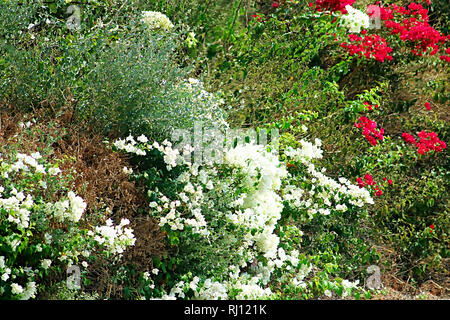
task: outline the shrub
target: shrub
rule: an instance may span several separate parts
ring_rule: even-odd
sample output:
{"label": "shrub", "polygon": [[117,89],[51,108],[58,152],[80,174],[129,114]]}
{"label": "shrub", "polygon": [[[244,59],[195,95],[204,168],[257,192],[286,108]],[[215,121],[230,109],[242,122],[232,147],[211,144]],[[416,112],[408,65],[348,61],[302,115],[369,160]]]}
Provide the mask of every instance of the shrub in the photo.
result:
{"label": "shrub", "polygon": [[[322,227],[337,216],[363,212],[365,203],[373,203],[368,191],[352,184],[342,177],[338,182],[324,175],[313,163],[314,159],[321,158],[320,140],[312,144],[302,139],[300,149],[287,148],[284,152],[286,160],[280,162],[277,155],[269,153],[260,145],[244,144],[224,149],[223,162],[198,164],[185,158],[193,151],[195,157],[196,150],[186,146],[182,149],[172,149],[172,144],[167,141],[151,144],[144,135],[134,139],[130,135],[127,139],[116,141],[113,147],[136,155],[141,171],[135,173],[135,177],[146,181],[152,214],[157,217],[172,247],[172,255],[163,260],[157,260],[155,266],[164,273],[153,278],[145,275],[145,280],[154,290],[143,292],[147,298],[158,298],[251,299],[269,297],[279,289],[274,283],[294,284],[306,289],[302,293],[306,295],[308,291],[306,277],[311,269],[311,259],[304,250],[300,251],[299,240],[303,234],[301,229],[304,224],[319,222]],[[328,284],[316,289],[315,295],[322,295],[325,289],[343,290],[338,277],[340,270],[335,270]],[[344,243],[353,237],[353,230],[335,235]],[[334,227],[325,228],[313,236],[329,234]],[[288,173],[285,161],[290,161],[296,169]],[[350,266],[347,275],[355,276],[356,266]],[[321,255],[311,250],[311,256]],[[162,282],[168,286],[155,287]],[[330,243],[320,241],[325,247]]]}

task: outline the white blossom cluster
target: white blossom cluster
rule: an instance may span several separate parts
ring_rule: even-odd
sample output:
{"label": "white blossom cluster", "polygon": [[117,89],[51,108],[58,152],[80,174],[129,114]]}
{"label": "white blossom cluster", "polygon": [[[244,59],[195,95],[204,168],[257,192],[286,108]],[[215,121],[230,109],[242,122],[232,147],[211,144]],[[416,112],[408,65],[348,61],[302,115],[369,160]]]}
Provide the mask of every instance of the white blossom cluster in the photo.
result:
{"label": "white blossom cluster", "polygon": [[[128,153],[134,153],[134,154],[143,156],[146,155],[146,152],[140,148],[136,146],[137,142],[131,135],[124,139],[119,139],[115,141],[113,145],[118,149],[121,150],[125,151]],[[140,143],[140,139],[148,139],[144,136],[142,136],[137,138]]]}
{"label": "white blossom cluster", "polygon": [[9,164],[0,157],[1,165],[0,170],[2,168],[1,177],[8,179],[10,174],[14,173],[23,172],[27,172],[32,173],[32,171],[43,174],[48,174],[52,176],[58,175],[62,171],[58,168],[53,166],[52,167],[48,166],[47,168],[42,164],[38,160],[42,159],[42,155],[38,151],[29,155],[21,153],[17,153],[15,163]]}
{"label": "white blossom cluster", "polygon": [[[315,169],[313,160],[322,158],[321,141],[316,139],[314,144],[304,140],[300,141],[301,147],[296,149],[288,148],[285,153],[289,160],[297,162],[305,167],[305,180],[312,184],[311,190],[304,190],[288,172],[285,163],[280,161],[278,155],[270,153],[262,146],[246,143],[225,150],[221,164],[207,163],[200,165],[184,161],[183,152],[174,149],[169,141],[164,141],[162,145],[146,143],[133,146],[145,150],[156,148],[161,152],[168,170],[182,164],[188,169],[178,176],[177,182],[185,187],[171,200],[167,195],[159,193],[158,200],[150,203],[151,211],[160,221],[160,226],[168,226],[174,231],[197,234],[208,239],[214,234],[227,232],[223,229],[211,229],[216,224],[209,219],[216,219],[238,228],[243,234],[243,240],[238,247],[233,248],[233,256],[238,257],[229,266],[229,274],[221,275],[214,279],[200,279],[198,275],[190,281],[179,281],[162,299],[184,298],[188,289],[192,289],[196,299],[258,299],[270,297],[272,293],[268,285],[275,270],[284,270],[291,274],[287,280],[296,285],[306,286],[305,279],[312,268],[311,264],[299,264],[299,249],[293,248],[284,251],[279,237],[276,232],[285,201],[299,209],[304,210],[313,217],[316,213],[327,215],[334,211],[345,212],[349,206],[361,206],[367,203],[374,203],[367,190],[362,189],[341,177],[338,182]],[[126,151],[126,144],[119,146]],[[236,192],[237,185],[240,191]]]}
{"label": "white blossom cluster", "polygon": [[346,5],[345,8],[348,13],[341,16],[341,23],[343,26],[348,28],[349,32],[354,33],[360,33],[362,29],[368,29],[370,25],[370,19],[368,15],[360,10],[356,9],[349,5]]}
{"label": "white blossom cluster", "polygon": [[133,229],[124,227],[131,222],[127,219],[122,219],[119,225],[114,226],[112,220],[109,218],[104,226],[97,226],[94,231],[89,231],[88,235],[93,237],[94,241],[95,241],[100,245],[104,246],[107,251],[111,254],[115,255],[119,255],[123,253],[128,246],[134,245],[136,240],[134,236]]}
{"label": "white blossom cluster", "polygon": [[334,211],[345,212],[349,209],[348,205],[362,207],[366,204],[373,204],[374,202],[368,190],[351,183],[350,181],[342,177],[337,181],[325,175],[325,169],[317,170],[315,166],[311,161],[322,158],[321,141],[316,138],[315,145],[301,139],[301,147],[296,149],[289,147],[284,153],[293,160],[298,161],[306,167],[307,176],[302,177],[303,181],[307,181],[312,185],[310,190],[304,190],[297,186],[291,184],[283,187],[283,199],[288,202],[294,208],[306,210],[311,219],[315,214],[329,215]]}
{"label": "white blossom cluster", "polygon": [[59,201],[55,203],[47,203],[47,210],[56,220],[61,222],[66,221],[78,222],[79,221],[87,206],[83,199],[75,194],[74,192],[70,191],[67,195],[68,200]]}
{"label": "white blossom cluster", "polygon": [[162,30],[167,31],[171,30],[174,26],[167,16],[164,14],[160,12],[150,11],[143,11],[142,14],[142,21],[148,26],[150,30]]}
{"label": "white blossom cluster", "polygon": [[[67,222],[79,222],[87,206],[84,200],[72,191],[68,192],[66,196],[55,202],[46,202],[42,197],[42,193],[47,187],[47,183],[60,174],[61,170],[55,165],[49,165],[38,151],[29,155],[19,153],[10,161],[0,158],[0,179],[3,185],[0,185],[0,227],[9,229],[8,233],[4,238],[4,255],[0,257],[0,298],[5,294],[14,299],[30,299],[36,297],[37,289],[37,280],[56,262],[62,262],[69,267],[82,256],[87,258],[91,254],[89,237],[72,244],[69,239],[58,238],[59,244],[64,246],[63,252],[57,250],[44,254],[44,246],[49,247],[53,241],[53,228],[46,229],[41,239],[30,237],[42,219],[54,219],[59,224]],[[134,243],[134,238],[130,229],[122,228],[128,223],[123,220],[120,226],[114,228],[114,232],[109,232],[107,227],[99,227],[97,230],[108,248],[113,253],[122,252],[125,247]],[[39,257],[39,262],[33,266],[19,266],[12,257],[22,253],[25,245]],[[81,231],[77,225],[68,225],[63,226],[75,232]],[[38,195],[25,189],[29,181]],[[86,268],[89,264],[82,260],[81,265]],[[113,241],[108,237],[113,233]],[[17,248],[23,248],[20,253]]]}
{"label": "white blossom cluster", "polygon": [[19,229],[25,229],[29,227],[30,211],[34,204],[34,202],[31,195],[25,196],[22,191],[18,192],[14,186],[10,193],[10,197],[6,198],[2,198],[2,192],[4,191],[4,187],[0,186],[0,209],[4,209],[8,214],[8,221],[16,224]]}
{"label": "white blossom cluster", "polygon": [[[37,291],[36,282],[31,279],[38,273],[38,270],[34,270],[29,267],[23,268],[24,272],[27,277],[25,288],[17,282],[17,278],[16,271],[13,266],[8,266],[5,256],[0,256],[0,281],[7,282],[9,281],[9,286],[13,295],[22,300],[27,300],[31,298],[35,298]],[[5,292],[5,287],[0,285],[0,298]]]}

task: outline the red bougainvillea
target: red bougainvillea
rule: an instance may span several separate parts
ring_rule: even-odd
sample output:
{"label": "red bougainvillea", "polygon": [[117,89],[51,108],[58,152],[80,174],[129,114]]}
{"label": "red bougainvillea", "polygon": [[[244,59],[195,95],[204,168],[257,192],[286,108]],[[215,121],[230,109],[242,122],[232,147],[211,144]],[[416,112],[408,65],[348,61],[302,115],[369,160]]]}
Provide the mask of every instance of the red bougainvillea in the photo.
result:
{"label": "red bougainvillea", "polygon": [[388,46],[385,39],[378,35],[367,35],[367,32],[363,30],[362,37],[355,34],[349,34],[348,36],[350,41],[349,43],[343,42],[340,46],[346,49],[350,55],[359,55],[360,57],[364,57],[368,59],[372,58],[378,61],[382,62],[386,60],[392,60],[392,56],[388,53],[392,52],[392,48]]}
{"label": "red bougainvillea", "polygon": [[376,105],[372,105],[368,102],[367,101],[363,103],[366,107],[368,111],[373,111],[373,109],[376,109],[380,106]]}
{"label": "red bougainvillea", "polygon": [[347,11],[345,8],[346,5],[351,5],[356,1],[354,0],[316,0],[315,2],[317,11],[327,11],[336,12],[338,11],[346,15]]}
{"label": "red bougainvillea", "polygon": [[382,128],[381,127],[378,131],[376,122],[371,120],[364,116],[360,116],[359,120],[360,121],[355,123],[355,127],[359,128],[363,128],[363,132],[362,133],[370,144],[374,146],[377,144],[377,139],[381,141],[382,140],[384,139],[384,129]]}
{"label": "red bougainvillea", "polygon": [[419,154],[423,155],[431,151],[440,152],[446,148],[447,146],[445,142],[440,140],[435,132],[428,132],[422,131],[417,134],[419,138],[418,142],[411,134],[405,133],[402,134],[402,137],[407,143],[415,145]]}
{"label": "red bougainvillea", "polygon": [[359,177],[357,179],[358,186],[361,188],[368,186],[372,186],[373,190],[375,191],[375,195],[379,197],[383,194],[383,191],[378,187],[380,186],[376,185],[374,181],[372,176],[370,174],[366,174],[364,177],[364,181],[363,178]]}
{"label": "red bougainvillea", "polygon": [[[424,8],[421,4],[411,3],[406,7],[400,6],[393,4],[387,7],[376,5],[370,5],[367,10],[369,17],[374,18],[378,18],[385,23],[385,26],[390,30],[391,34],[398,34],[401,40],[404,41],[412,46],[411,52],[419,57],[428,51],[429,47],[431,50],[430,55],[436,54],[439,49],[439,45],[447,41],[447,37],[439,32],[429,25],[428,10]],[[441,60],[447,61],[446,56],[442,56]]]}

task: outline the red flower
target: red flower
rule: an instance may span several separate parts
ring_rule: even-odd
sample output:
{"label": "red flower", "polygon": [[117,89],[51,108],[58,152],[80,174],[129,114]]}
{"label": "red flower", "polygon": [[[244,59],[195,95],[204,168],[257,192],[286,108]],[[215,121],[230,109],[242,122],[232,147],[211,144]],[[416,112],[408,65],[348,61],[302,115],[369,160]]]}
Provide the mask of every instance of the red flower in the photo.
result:
{"label": "red flower", "polygon": [[398,34],[401,40],[409,44],[414,55],[421,56],[431,48],[430,56],[437,53],[439,49],[439,43],[444,43],[446,39],[445,35],[440,33],[428,24],[429,21],[428,10],[424,8],[421,4],[414,3],[410,3],[407,8],[393,4],[388,7],[381,7],[377,10],[371,9],[379,15],[380,15],[381,20],[385,21],[385,26],[391,30],[391,34]]}
{"label": "red flower", "polygon": [[367,174],[364,177],[365,183],[368,185],[374,185],[373,177],[371,175]]}
{"label": "red flower", "polygon": [[274,8],[278,8],[279,6],[277,2],[273,2],[272,7]]}
{"label": "red flower", "polygon": [[416,142],[414,138],[411,134],[406,133],[402,133],[402,137],[404,141],[411,144],[415,144]]}
{"label": "red flower", "polygon": [[382,140],[384,139],[384,130],[385,129],[381,128],[378,130],[376,129],[377,125],[376,122],[369,119],[367,117],[361,116],[359,119],[360,122],[356,122],[355,125],[356,128],[363,128],[363,132],[362,133],[370,144],[374,146],[377,144],[377,139],[381,141]]}
{"label": "red flower", "polygon": [[354,34],[350,34],[348,35],[350,43],[345,42],[341,44],[341,47],[345,48],[350,55],[357,55],[360,57],[364,57],[368,59],[372,58],[378,61],[383,62],[386,60],[393,60],[392,56],[388,55],[393,49],[387,45],[386,40],[378,35],[364,35],[364,38]]}
{"label": "red flower", "polygon": [[436,132],[428,132],[422,131],[418,133],[419,141],[416,141],[413,136],[407,133],[402,133],[402,137],[407,143],[414,144],[417,148],[417,152],[422,155],[423,155],[430,151],[440,152],[447,147],[446,143],[438,138]]}
{"label": "red flower", "polygon": [[427,102],[426,101],[424,105],[425,107],[429,112],[431,109],[431,107],[429,103]]}
{"label": "red flower", "polygon": [[357,180],[357,182],[360,188],[362,188],[366,185],[365,184],[361,177],[358,177]]}
{"label": "red flower", "polygon": [[432,223],[430,226],[430,233],[433,233],[434,227],[434,226]]}
{"label": "red flower", "polygon": [[391,179],[389,179],[388,182],[389,185],[392,185],[393,183]]}
{"label": "red flower", "polygon": [[345,8],[346,5],[351,5],[356,1],[354,0],[316,0],[315,2],[317,11],[329,11],[334,12],[339,11],[343,14],[346,14],[347,12]]}
{"label": "red flower", "polygon": [[381,189],[380,190],[378,186],[376,186],[375,189],[376,190],[375,195],[378,197],[380,197],[383,193]]}
{"label": "red flower", "polygon": [[261,16],[257,15],[259,14],[255,14],[251,16],[253,17],[252,18],[256,19],[258,22],[261,22]]}
{"label": "red flower", "polygon": [[444,56],[440,56],[440,60],[445,61],[450,63],[450,56],[448,56],[442,55]]}

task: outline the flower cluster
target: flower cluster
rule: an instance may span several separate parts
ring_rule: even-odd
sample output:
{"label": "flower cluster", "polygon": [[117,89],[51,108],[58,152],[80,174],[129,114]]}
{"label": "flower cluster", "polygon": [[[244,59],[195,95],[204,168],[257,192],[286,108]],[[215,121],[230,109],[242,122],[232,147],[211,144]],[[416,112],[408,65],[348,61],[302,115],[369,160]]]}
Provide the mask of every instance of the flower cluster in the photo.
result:
{"label": "flower cluster", "polygon": [[142,21],[152,30],[162,30],[167,31],[171,30],[174,26],[167,16],[160,12],[148,11],[143,11],[142,14]]}
{"label": "flower cluster", "polygon": [[378,109],[379,107],[379,105],[372,105],[368,102],[367,101],[363,103],[366,107],[367,110],[369,111],[373,111],[373,109]]}
{"label": "flower cluster", "polygon": [[366,29],[369,28],[369,16],[365,13],[357,9],[356,9],[349,5],[346,5],[345,8],[347,12],[347,14],[342,15],[341,20],[341,24],[346,27],[348,28],[351,33],[360,33],[362,29]]}
{"label": "flower cluster", "polygon": [[22,191],[18,192],[16,188],[13,187],[11,191],[10,197],[6,198],[2,198],[2,192],[4,191],[4,187],[0,186],[0,208],[8,212],[8,216],[7,220],[12,223],[15,223],[19,229],[25,229],[29,227],[30,211],[35,203],[30,195],[25,196]]}
{"label": "flower cluster", "polygon": [[443,62],[444,61],[449,62],[450,64],[450,48],[447,48],[445,51],[445,53],[448,55],[441,55],[440,58]]}
{"label": "flower cluster", "polygon": [[415,145],[419,154],[423,155],[431,151],[440,152],[446,148],[447,146],[445,142],[440,140],[435,132],[428,132],[422,131],[417,134],[419,138],[418,142],[411,134],[405,133],[402,134],[402,137],[407,143]]}
{"label": "flower cluster", "polygon": [[399,6],[395,4],[391,4],[390,7],[378,7],[378,11],[381,12],[380,19],[384,21],[387,28],[390,29],[391,34],[398,34],[401,40],[412,44],[411,52],[416,55],[419,56],[423,55],[430,47],[431,49],[430,55],[433,55],[437,53],[439,49],[439,44],[445,43],[447,41],[447,37],[439,32],[429,25],[428,9],[423,8],[422,4],[410,3],[407,7]]}
{"label": "flower cluster", "polygon": [[89,231],[88,234],[90,236],[100,245],[105,247],[107,252],[113,255],[118,255],[122,254],[127,247],[135,244],[135,239],[132,228],[124,228],[131,222],[127,219],[122,219],[119,225],[115,226],[114,227],[112,219],[107,219],[105,226],[97,226],[94,231]]}
{"label": "flower cluster", "polygon": [[[166,141],[162,145],[147,142],[136,145],[150,155],[149,150],[157,149],[166,166],[177,172],[176,183],[181,190],[175,194],[158,190],[149,190],[149,194],[159,195],[150,204],[150,212],[160,220],[160,225],[171,238],[183,239],[185,248],[190,242],[197,247],[199,239],[204,239],[213,247],[217,241],[227,241],[227,247],[230,251],[224,266],[228,271],[220,274],[198,274],[190,280],[183,279],[175,284],[167,294],[163,295],[162,299],[185,298],[188,291],[198,299],[256,299],[269,297],[272,293],[268,285],[276,270],[281,270],[291,273],[299,272],[299,284],[306,275],[304,265],[300,264],[298,247],[286,248],[277,232],[282,213],[286,206],[291,206],[311,219],[317,214],[326,216],[332,213],[337,214],[362,207],[367,203],[374,203],[367,190],[352,184],[346,178],[340,178],[339,182],[326,176],[321,169],[319,172],[311,161],[322,158],[321,141],[316,139],[314,144],[302,139],[300,149],[288,148],[283,154],[288,158],[282,163],[277,155],[269,152],[261,145],[245,143],[226,149],[223,154],[223,160],[220,164],[214,163],[195,164],[185,161],[180,150],[173,149],[172,145]],[[304,175],[294,179],[286,168],[286,162],[291,162],[304,168]],[[205,270],[215,269],[215,259],[205,257],[206,261],[195,262],[210,266]],[[305,189],[298,186],[311,183],[311,188]]]}
{"label": "flower cluster", "polygon": [[87,206],[83,199],[75,194],[74,192],[70,191],[67,196],[68,200],[60,201],[53,204],[51,203],[47,203],[47,209],[48,213],[52,215],[56,220],[61,222],[66,221],[78,222],[80,220],[83,213]]}
{"label": "flower cluster", "polygon": [[363,36],[359,36],[354,34],[349,34],[348,37],[350,41],[349,43],[345,42],[341,43],[341,47],[346,49],[350,55],[357,55],[369,59],[373,58],[377,61],[383,62],[386,60],[392,60],[392,58],[389,54],[393,49],[388,46],[385,39],[378,35],[367,35],[367,32],[364,30],[361,32]]}
{"label": "flower cluster", "polygon": [[[357,178],[358,187],[363,188],[367,186],[372,186],[373,190],[375,191],[375,195],[379,197],[380,196],[381,196],[383,192],[382,191],[379,187],[380,186],[376,185],[374,181],[372,176],[370,174],[366,174],[364,177],[364,180],[360,177]],[[391,185],[393,181],[389,180],[390,181],[389,185]]]}
{"label": "flower cluster", "polygon": [[316,0],[315,3],[317,12],[318,11],[327,11],[336,12],[338,11],[344,14],[348,12],[347,11],[346,7],[351,5],[356,1],[354,0]]}
{"label": "flower cluster", "polygon": [[374,146],[377,145],[377,139],[381,141],[384,139],[384,129],[380,128],[378,131],[376,122],[371,120],[364,116],[359,117],[359,122],[356,122],[355,125],[356,128],[363,128],[363,132],[362,133],[366,139],[370,144]]}
{"label": "flower cluster", "polygon": [[[100,238],[93,239],[94,233],[89,234],[88,230],[82,228],[80,221],[87,206],[84,200],[74,192],[61,187],[64,176],[59,179],[54,178],[62,172],[57,166],[51,164],[38,152],[29,155],[11,152],[7,154],[8,159],[0,158],[0,229],[7,231],[1,235],[2,241],[2,254],[0,258],[0,298],[25,299],[35,298],[44,276],[53,268],[68,266],[79,260],[81,256],[88,257],[96,240],[103,241],[108,250],[113,254],[123,252],[124,248],[134,242],[131,231],[123,228],[127,221],[123,221],[118,227],[113,228],[114,232],[107,228],[112,226],[99,227],[95,230]],[[55,195],[46,191],[53,189],[56,185],[61,192]],[[88,267],[87,261],[83,261],[82,265]]]}

